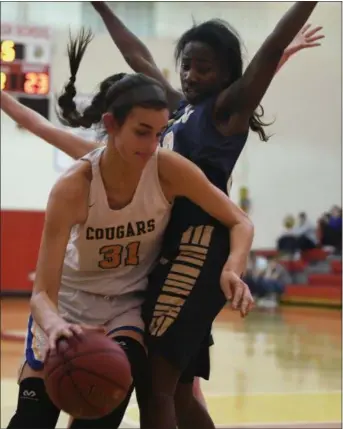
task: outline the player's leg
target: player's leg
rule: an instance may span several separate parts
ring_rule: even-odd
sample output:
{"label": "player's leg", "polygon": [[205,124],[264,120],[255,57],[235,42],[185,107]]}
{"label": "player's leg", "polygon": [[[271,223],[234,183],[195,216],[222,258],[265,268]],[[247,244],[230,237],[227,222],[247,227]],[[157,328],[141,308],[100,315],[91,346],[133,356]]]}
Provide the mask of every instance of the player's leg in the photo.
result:
{"label": "player's leg", "polygon": [[200,429],[203,428],[214,429],[215,425],[207,411],[206,406],[195,397],[193,391],[193,382],[179,382],[176,390],[175,399],[175,406],[177,418],[178,429],[187,429],[195,427]]}
{"label": "player's leg", "polygon": [[201,387],[200,378],[196,376],[193,382],[193,395],[204,408],[207,409],[207,405],[206,400]]}
{"label": "player's leg", "polygon": [[[179,250],[176,254],[163,258],[150,277],[150,282],[143,312],[147,329],[147,344],[149,351],[153,385],[152,397],[155,410],[158,406],[161,414],[156,416],[155,425],[156,429],[175,426],[175,408],[170,397],[174,397],[180,376],[188,366],[192,358],[197,356],[204,341],[208,336],[214,319],[226,303],[225,297],[221,290],[219,282],[221,271],[229,253],[229,237],[225,231],[214,230],[209,226],[200,226],[188,230],[181,239]],[[197,421],[193,426],[199,427]],[[197,376],[203,374],[193,374]]]}
{"label": "player's leg", "polygon": [[[194,391],[196,386],[200,389],[200,378],[194,375],[199,375],[209,379],[210,367],[210,358],[209,349],[212,343],[212,336],[208,342],[208,338],[204,341],[200,351],[196,357],[192,359],[188,367],[181,376],[176,390],[175,399],[175,404],[178,426],[179,429],[187,429],[191,427],[196,427],[200,429],[215,429],[214,422],[213,422],[208,412],[204,398],[200,390],[202,402],[197,396]],[[197,393],[199,394],[199,389]]]}
{"label": "player's leg", "polygon": [[46,344],[45,339],[43,334],[33,321],[30,315],[26,343],[26,361],[21,371],[19,378],[19,391],[16,411],[7,427],[13,429],[52,429],[56,426],[60,411],[51,401],[46,391],[43,378],[43,364]]}
{"label": "player's leg", "polygon": [[[193,383],[193,394],[197,400],[201,403],[207,411],[207,405],[206,400],[201,388],[201,384],[200,377],[196,375],[199,372],[200,375],[207,371],[209,376],[210,370],[210,356],[209,351],[210,347],[214,345],[214,342],[212,334],[210,334],[208,344],[205,343],[202,351],[197,360],[197,366],[199,369],[199,371],[196,371]],[[206,368],[204,371],[204,367]]]}

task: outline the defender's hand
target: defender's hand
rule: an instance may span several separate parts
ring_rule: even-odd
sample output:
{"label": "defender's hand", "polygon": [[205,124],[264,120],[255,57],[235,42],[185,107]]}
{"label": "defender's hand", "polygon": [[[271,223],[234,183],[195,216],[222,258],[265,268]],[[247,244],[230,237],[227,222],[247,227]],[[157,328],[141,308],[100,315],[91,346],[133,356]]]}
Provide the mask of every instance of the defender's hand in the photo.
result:
{"label": "defender's hand", "polygon": [[254,305],[254,300],[250,292],[249,287],[245,283],[235,272],[223,269],[220,280],[221,289],[228,300],[231,300],[231,305],[234,310],[239,310],[242,317],[246,316]]}

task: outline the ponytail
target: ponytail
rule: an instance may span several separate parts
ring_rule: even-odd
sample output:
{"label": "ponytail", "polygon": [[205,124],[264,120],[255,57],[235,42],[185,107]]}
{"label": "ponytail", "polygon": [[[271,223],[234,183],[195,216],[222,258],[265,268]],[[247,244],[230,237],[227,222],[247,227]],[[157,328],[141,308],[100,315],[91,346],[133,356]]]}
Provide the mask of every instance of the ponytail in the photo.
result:
{"label": "ponytail", "polygon": [[74,101],[76,94],[75,82],[77,73],[82,59],[87,47],[92,40],[93,36],[90,30],[85,30],[83,27],[78,36],[74,39],[70,38],[67,52],[68,52],[70,72],[70,77],[69,82],[64,86],[64,91],[58,99],[58,104],[60,108],[58,115],[60,122],[67,126],[74,127],[90,128],[92,125],[100,122],[102,117],[104,100],[104,96],[100,91],[93,99],[91,105],[86,108],[82,115],[80,114]]}
{"label": "ponytail", "polygon": [[250,129],[254,132],[257,132],[261,141],[267,142],[269,140],[270,136],[268,136],[265,132],[263,127],[271,125],[273,123],[266,123],[261,120],[264,114],[264,109],[262,105],[259,105],[260,111],[260,113],[256,110],[250,118],[249,121],[249,125]]}

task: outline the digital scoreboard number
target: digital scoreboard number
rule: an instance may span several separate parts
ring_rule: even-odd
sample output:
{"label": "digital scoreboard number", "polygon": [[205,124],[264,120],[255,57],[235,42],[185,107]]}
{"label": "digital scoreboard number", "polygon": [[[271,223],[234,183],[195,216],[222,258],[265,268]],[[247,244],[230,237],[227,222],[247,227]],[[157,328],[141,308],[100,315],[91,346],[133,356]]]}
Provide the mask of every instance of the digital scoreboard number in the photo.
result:
{"label": "digital scoreboard number", "polygon": [[51,89],[50,80],[51,48],[51,43],[50,30],[45,27],[39,27],[21,26],[14,24],[1,24],[1,65],[0,76],[1,90],[8,91],[14,94],[20,102],[37,111],[45,117],[49,119],[49,101]]}

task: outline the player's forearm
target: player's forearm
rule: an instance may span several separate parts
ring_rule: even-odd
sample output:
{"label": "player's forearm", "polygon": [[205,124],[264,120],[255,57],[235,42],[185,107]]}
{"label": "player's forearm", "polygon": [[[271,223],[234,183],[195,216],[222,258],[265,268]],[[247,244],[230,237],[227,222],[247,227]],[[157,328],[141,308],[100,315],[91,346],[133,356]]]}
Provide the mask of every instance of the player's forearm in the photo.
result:
{"label": "player's forearm", "polygon": [[[30,305],[33,319],[47,335],[53,328],[53,326],[61,320],[60,314],[59,316],[57,305],[54,302],[49,296],[46,291],[41,291],[39,292],[33,293],[30,301]],[[57,303],[57,297],[56,300]]]}
{"label": "player's forearm", "polygon": [[154,63],[152,56],[145,44],[141,42],[139,38],[133,34],[113,12],[105,2],[99,1],[91,2],[91,3],[101,17],[112,39],[131,68],[137,72],[141,71],[137,69],[137,59],[141,58],[150,63]]}
{"label": "player's forearm", "polygon": [[277,68],[275,72],[275,74],[283,67],[286,62],[290,59],[291,55],[290,55],[286,53],[284,53],[279,62],[277,66]]}
{"label": "player's forearm", "polygon": [[29,108],[23,105],[16,100],[10,95],[3,91],[1,91],[0,99],[1,101],[1,109],[12,119],[24,128],[34,133],[39,125],[46,121],[41,115]]}
{"label": "player's forearm", "polygon": [[251,221],[248,218],[231,228],[230,233],[230,254],[228,259],[224,266],[224,270],[233,271],[239,276],[240,276],[245,272],[247,265],[248,260],[252,245],[254,234],[254,227]]}
{"label": "player's forearm", "polygon": [[292,41],[296,35],[302,28],[315,8],[318,2],[300,1],[295,3],[281,19],[277,24],[274,30],[265,43],[264,48],[266,52],[271,51],[279,51],[283,52]]}

